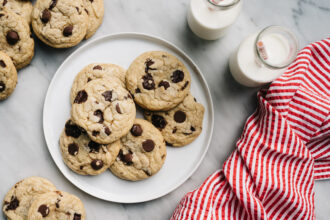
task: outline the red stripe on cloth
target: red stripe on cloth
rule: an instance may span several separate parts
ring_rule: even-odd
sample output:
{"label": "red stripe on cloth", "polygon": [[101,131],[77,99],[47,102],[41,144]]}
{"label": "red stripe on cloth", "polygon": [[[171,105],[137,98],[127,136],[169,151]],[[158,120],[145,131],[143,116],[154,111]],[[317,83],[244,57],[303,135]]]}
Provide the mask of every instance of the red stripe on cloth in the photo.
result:
{"label": "red stripe on cloth", "polygon": [[236,149],[224,163],[222,169],[209,176],[199,188],[187,194],[181,201],[175,210],[171,219],[205,219],[209,220],[218,219],[232,220],[251,219],[314,219],[314,180],[330,178],[330,59],[330,38],[305,47],[299,54],[295,62],[289,66],[285,74],[271,84],[268,90],[261,90],[258,94],[258,107],[255,113],[247,119],[242,134],[236,144]]}

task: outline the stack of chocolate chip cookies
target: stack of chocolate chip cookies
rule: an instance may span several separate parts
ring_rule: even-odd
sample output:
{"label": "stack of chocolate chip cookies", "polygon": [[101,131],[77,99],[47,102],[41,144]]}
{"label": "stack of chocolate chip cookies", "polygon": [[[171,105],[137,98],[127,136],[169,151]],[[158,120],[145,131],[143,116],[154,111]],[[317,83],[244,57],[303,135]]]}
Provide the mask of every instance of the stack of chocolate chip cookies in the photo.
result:
{"label": "stack of chocolate chip cookies", "polygon": [[86,219],[85,209],[83,204],[79,198],[71,194],[57,190],[55,186],[49,180],[39,177],[30,177],[20,181],[13,186],[6,195],[3,202],[3,212],[9,220],[34,220],[47,218],[48,219],[65,219],[82,220]]}
{"label": "stack of chocolate chip cookies", "polygon": [[[66,123],[60,138],[60,147],[64,162],[73,171],[82,175],[98,175],[109,169],[115,175],[123,179],[133,181],[145,179],[154,175],[162,168],[167,155],[166,144],[177,147],[189,144],[201,134],[204,111],[204,107],[196,101],[189,91],[191,82],[190,75],[184,64],[174,56],[166,52],[158,51],[143,53],[134,60],[127,71],[118,65],[106,63],[92,63],[83,68],[77,75],[71,88],[70,101],[72,105],[71,112],[71,117]],[[145,120],[136,118],[136,104],[145,109]]]}

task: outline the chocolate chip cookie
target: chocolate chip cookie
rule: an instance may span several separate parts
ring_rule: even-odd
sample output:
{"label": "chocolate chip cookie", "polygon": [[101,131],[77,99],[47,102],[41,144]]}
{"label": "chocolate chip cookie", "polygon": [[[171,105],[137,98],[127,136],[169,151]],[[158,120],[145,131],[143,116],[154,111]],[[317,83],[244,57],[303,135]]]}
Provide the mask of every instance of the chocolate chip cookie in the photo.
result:
{"label": "chocolate chip cookie", "polygon": [[83,0],[37,0],[34,7],[32,14],[32,26],[34,31],[38,38],[48,45],[52,47],[59,48],[66,48],[74,46],[78,44],[85,37],[87,29],[88,23],[88,16],[85,10]]}
{"label": "chocolate chip cookie", "polygon": [[78,125],[86,130],[90,138],[94,141],[101,144],[108,144],[117,140],[128,132],[134,121],[136,114],[136,110],[134,102],[128,91],[117,81],[105,79],[95,79],[85,85],[77,94],[72,104],[71,115],[74,122]]}
{"label": "chocolate chip cookie", "polygon": [[196,102],[195,98],[189,94],[184,100],[183,102],[176,107],[168,111],[162,112],[153,112],[145,111],[144,116],[145,114],[146,119],[152,123],[156,127],[160,130],[166,141],[169,146],[177,147],[184,146],[190,143],[196,139],[200,134],[202,130],[203,119],[204,115],[204,108],[202,104]]}
{"label": "chocolate chip cookie", "polygon": [[29,25],[31,22],[31,15],[33,7],[31,1],[29,0],[0,0],[0,10],[4,9],[2,8],[7,8],[7,9],[12,11],[23,18]]}
{"label": "chocolate chip cookie", "polygon": [[0,51],[0,100],[3,100],[10,96],[14,90],[16,86],[17,82],[17,72],[15,67],[10,57],[4,53]]}
{"label": "chocolate chip cookie", "polygon": [[150,123],[148,121],[140,119],[136,119],[128,134],[120,139],[121,149],[117,158],[113,165],[109,166],[112,173],[120,178],[127,180],[134,181],[145,179],[155,174],[160,170],[163,165],[166,158],[166,148],[164,139],[160,132]]}
{"label": "chocolate chip cookie", "polygon": [[104,14],[104,7],[103,0],[84,0],[85,6],[85,10],[88,15],[88,26],[86,36],[85,38],[87,39],[94,35],[94,34],[102,23]]}
{"label": "chocolate chip cookie", "polygon": [[6,195],[4,199],[3,206],[3,212],[9,220],[26,220],[28,216],[28,211],[32,203],[35,199],[38,196],[45,193],[56,190],[56,188],[51,182],[46,179],[39,177],[29,177],[15,184]]}
{"label": "chocolate chip cookie", "polygon": [[120,149],[120,145],[119,141],[106,145],[99,144],[91,140],[85,131],[70,120],[68,120],[65,125],[65,128],[61,135],[60,140],[60,146],[63,159],[65,163],[70,169],[79,174],[84,175],[97,175],[103,172],[108,169],[110,165],[114,162],[118,154]]}
{"label": "chocolate chip cookie", "polygon": [[134,60],[127,71],[126,80],[126,86],[133,96],[136,103],[144,108],[153,111],[168,110],[178,105],[186,97],[189,92],[191,79],[190,78],[190,74],[184,64],[176,57],[166,52],[160,51],[153,51],[144,53]]}
{"label": "chocolate chip cookie", "polygon": [[77,94],[77,92],[81,90],[83,86],[84,86],[89,82],[95,79],[106,78],[113,80],[114,77],[120,80],[120,82],[124,88],[125,86],[125,79],[126,71],[124,68],[114,64],[100,63],[92,63],[83,68],[78,74],[75,78],[74,82],[71,89],[71,104],[72,104]]}
{"label": "chocolate chip cookie", "polygon": [[28,213],[28,220],[50,219],[57,220],[61,219],[74,220],[84,220],[86,217],[84,206],[79,198],[71,194],[65,192],[59,191],[52,191],[54,192],[49,192],[41,195],[36,198],[32,203]]}
{"label": "chocolate chip cookie", "polygon": [[20,69],[24,67],[30,63],[34,55],[34,41],[31,37],[30,29],[28,24],[22,17],[11,11],[6,9],[0,11],[0,49],[8,55],[12,60],[16,68]]}

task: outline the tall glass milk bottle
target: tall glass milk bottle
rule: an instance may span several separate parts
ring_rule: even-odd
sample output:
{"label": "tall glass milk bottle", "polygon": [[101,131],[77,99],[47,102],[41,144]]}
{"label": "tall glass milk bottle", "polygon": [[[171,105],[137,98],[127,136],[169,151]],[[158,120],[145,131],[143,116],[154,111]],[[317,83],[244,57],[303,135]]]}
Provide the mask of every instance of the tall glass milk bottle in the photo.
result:
{"label": "tall glass milk bottle", "polygon": [[187,18],[189,27],[195,34],[201,38],[208,40],[214,40],[219,38],[223,36],[228,28],[234,23],[240,12],[242,7],[242,0],[191,0],[188,12]]}
{"label": "tall glass milk bottle", "polygon": [[269,26],[261,31],[250,36],[243,40],[235,52],[231,56],[229,62],[230,71],[235,80],[241,84],[250,87],[255,87],[267,84],[273,81],[285,72],[287,66],[289,66],[296,58],[298,50],[298,42],[294,34],[286,28],[279,26]]}

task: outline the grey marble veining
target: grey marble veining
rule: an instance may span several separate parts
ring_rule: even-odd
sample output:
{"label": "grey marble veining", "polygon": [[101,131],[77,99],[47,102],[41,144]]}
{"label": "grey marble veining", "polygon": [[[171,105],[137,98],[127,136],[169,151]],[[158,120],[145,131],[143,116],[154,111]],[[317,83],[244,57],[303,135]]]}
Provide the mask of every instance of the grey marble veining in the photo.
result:
{"label": "grey marble veining", "polygon": [[[57,168],[47,150],[43,134],[42,121],[43,104],[46,92],[51,79],[59,66],[75,48],[67,49],[53,49],[36,40],[36,54],[31,65],[19,72],[19,82],[14,94],[7,100],[0,103],[0,198],[3,198],[8,189],[18,180],[27,176],[38,175],[48,178],[55,183],[58,188],[75,194],[82,199],[86,207],[89,219],[168,219],[179,201],[186,192],[194,189],[202,183],[205,178],[218,169],[234,148],[235,142],[241,133],[245,120],[254,110],[256,106],[256,95],[257,89],[251,89],[240,86],[232,78],[228,69],[228,58],[230,54],[244,37],[268,25],[276,24],[287,26],[295,32],[302,46],[329,36],[330,6],[330,0],[244,0],[243,10],[236,23],[223,38],[217,41],[204,41],[195,36],[189,29],[186,22],[186,12],[189,0],[104,0],[106,9],[104,21],[94,38],[107,34],[119,32],[141,32],[159,36],[173,43],[185,51],[197,63],[207,79],[213,98],[215,110],[215,131],[210,148],[203,162],[196,172],[183,185],[173,192],[159,199],[147,203],[125,205],[101,201],[84,193],[67,181]],[[316,219],[329,219],[330,211],[330,181],[321,181],[316,183],[315,192]],[[5,218],[0,213],[0,218]]]}

